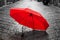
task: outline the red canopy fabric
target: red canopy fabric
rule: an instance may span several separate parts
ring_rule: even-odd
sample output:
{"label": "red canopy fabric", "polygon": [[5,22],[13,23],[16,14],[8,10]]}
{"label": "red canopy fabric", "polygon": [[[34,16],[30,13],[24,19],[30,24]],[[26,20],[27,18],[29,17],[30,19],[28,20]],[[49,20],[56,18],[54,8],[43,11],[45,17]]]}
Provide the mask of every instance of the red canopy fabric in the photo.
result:
{"label": "red canopy fabric", "polygon": [[25,8],[11,8],[10,11],[10,16],[15,19],[18,23],[28,27],[33,29],[34,30],[38,30],[45,31],[49,26],[49,25],[45,18],[39,13],[31,9],[27,8],[23,9]]}

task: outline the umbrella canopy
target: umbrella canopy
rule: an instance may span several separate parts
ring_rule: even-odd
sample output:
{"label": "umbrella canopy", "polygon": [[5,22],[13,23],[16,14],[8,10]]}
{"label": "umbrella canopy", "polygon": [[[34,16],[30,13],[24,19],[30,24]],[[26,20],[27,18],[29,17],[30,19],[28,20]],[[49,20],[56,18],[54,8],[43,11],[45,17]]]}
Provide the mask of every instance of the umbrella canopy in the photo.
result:
{"label": "umbrella canopy", "polygon": [[48,22],[46,20],[41,14],[37,12],[32,10],[33,9],[25,8],[11,8],[10,11],[10,16],[15,19],[18,23],[28,27],[33,29],[34,30],[38,30],[45,31],[49,26]]}

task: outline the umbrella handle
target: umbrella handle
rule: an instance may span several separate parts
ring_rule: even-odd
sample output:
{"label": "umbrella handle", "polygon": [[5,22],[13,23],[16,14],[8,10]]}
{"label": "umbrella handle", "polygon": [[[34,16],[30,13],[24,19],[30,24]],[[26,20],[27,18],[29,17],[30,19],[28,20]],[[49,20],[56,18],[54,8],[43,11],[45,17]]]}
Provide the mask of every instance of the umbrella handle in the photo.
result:
{"label": "umbrella handle", "polygon": [[22,25],[22,29],[21,40],[23,40],[24,36],[23,29],[24,29]]}

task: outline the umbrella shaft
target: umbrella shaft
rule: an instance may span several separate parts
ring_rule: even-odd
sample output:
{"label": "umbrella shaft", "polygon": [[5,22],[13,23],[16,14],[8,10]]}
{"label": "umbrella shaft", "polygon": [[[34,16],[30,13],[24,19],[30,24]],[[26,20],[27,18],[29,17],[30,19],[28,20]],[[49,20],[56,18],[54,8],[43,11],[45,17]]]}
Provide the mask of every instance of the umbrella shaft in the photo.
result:
{"label": "umbrella shaft", "polygon": [[23,32],[23,25],[22,27],[22,34]]}
{"label": "umbrella shaft", "polygon": [[[34,28],[34,20],[32,15],[33,26],[33,30]],[[32,31],[33,35],[33,40],[34,40],[34,30]]]}

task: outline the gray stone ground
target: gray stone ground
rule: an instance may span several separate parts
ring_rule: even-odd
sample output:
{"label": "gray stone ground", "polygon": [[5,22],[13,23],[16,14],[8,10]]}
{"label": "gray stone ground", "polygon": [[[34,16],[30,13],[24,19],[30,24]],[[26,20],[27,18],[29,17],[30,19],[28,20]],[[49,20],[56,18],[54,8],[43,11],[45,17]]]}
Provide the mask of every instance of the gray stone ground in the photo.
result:
{"label": "gray stone ground", "polygon": [[[60,8],[53,6],[50,5],[48,6],[43,5],[42,2],[31,1],[25,2],[23,1],[19,2],[21,1],[17,2],[8,6],[4,7],[0,9],[0,40],[21,40],[21,32],[22,28],[21,30],[21,25],[18,24],[15,20],[10,17],[9,12],[10,8],[17,8],[15,7],[21,8],[19,7],[26,8],[27,7],[32,9],[36,11],[41,13],[47,20],[49,24],[49,28],[45,31],[47,32],[35,31],[34,32],[34,37],[33,34],[32,29],[26,28],[25,29],[24,36],[23,40],[60,40]],[[30,31],[27,31],[28,30]]]}

